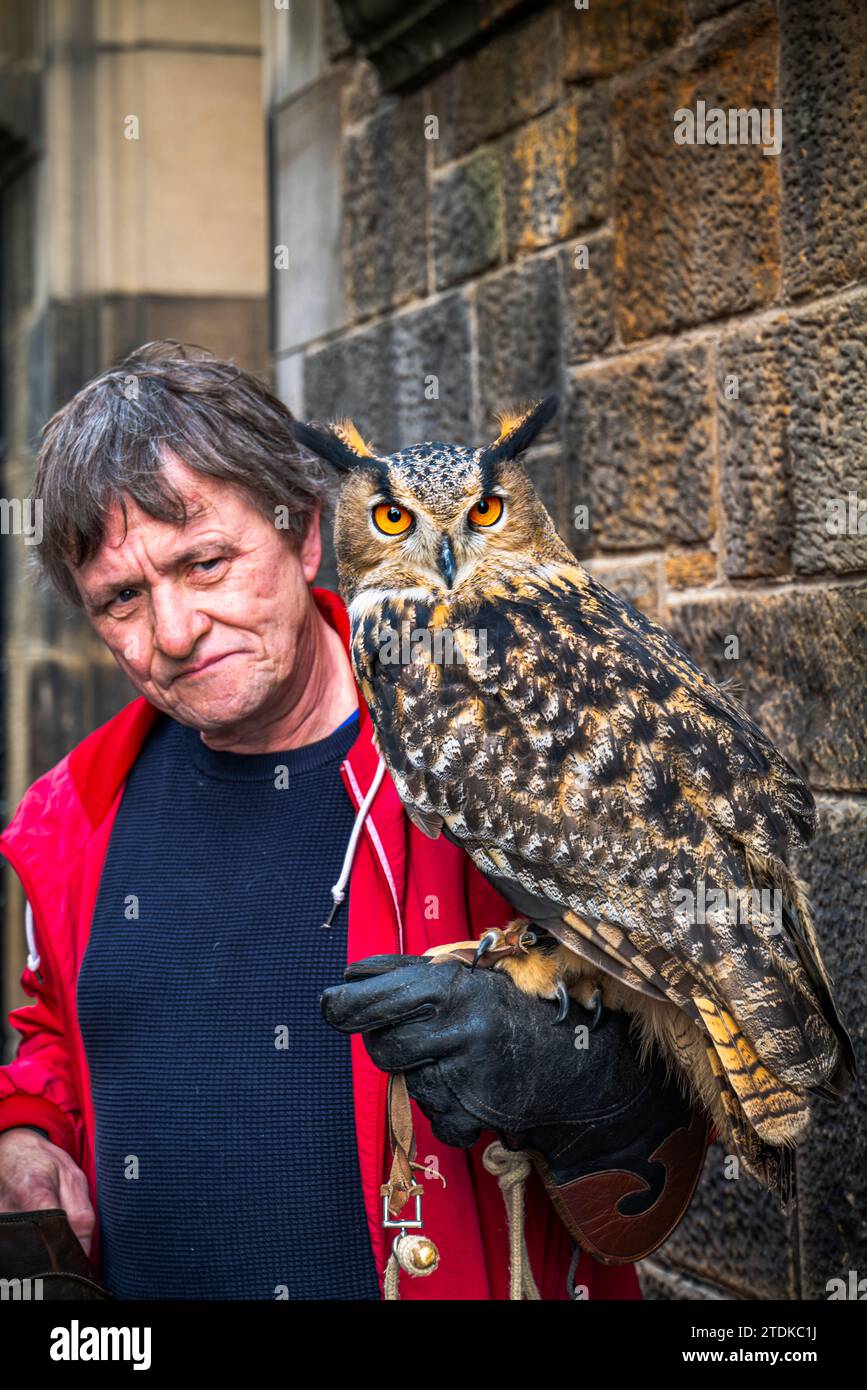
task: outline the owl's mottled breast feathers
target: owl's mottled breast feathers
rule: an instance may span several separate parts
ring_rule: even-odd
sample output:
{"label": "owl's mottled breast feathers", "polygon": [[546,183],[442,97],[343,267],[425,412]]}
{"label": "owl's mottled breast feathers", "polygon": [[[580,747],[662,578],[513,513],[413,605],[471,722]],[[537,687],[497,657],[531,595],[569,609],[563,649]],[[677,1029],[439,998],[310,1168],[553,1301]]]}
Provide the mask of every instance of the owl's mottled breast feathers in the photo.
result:
{"label": "owl's mottled breast feathers", "polygon": [[[415,739],[454,737],[453,757],[501,756],[486,774],[511,778],[524,761],[553,782],[581,773],[581,806],[590,812],[603,796],[610,815],[613,799],[604,791],[620,784],[629,788],[628,809],[663,833],[678,819],[683,838],[698,847],[706,819],[758,852],[786,858],[791,845],[807,842],[814,830],[814,804],[808,788],[753,721],[725,691],[713,684],[668,634],[581,569],[564,565],[534,577],[532,571],[501,578],[482,596],[463,593],[450,600],[386,597],[356,627],[352,648],[357,673],[380,712],[380,737],[390,765],[412,767],[406,716],[415,707]],[[383,633],[408,626],[411,631],[448,629],[467,650],[467,661],[378,662]],[[426,795],[435,797],[442,775],[427,769]],[[394,744],[389,741],[388,714],[392,708]]]}

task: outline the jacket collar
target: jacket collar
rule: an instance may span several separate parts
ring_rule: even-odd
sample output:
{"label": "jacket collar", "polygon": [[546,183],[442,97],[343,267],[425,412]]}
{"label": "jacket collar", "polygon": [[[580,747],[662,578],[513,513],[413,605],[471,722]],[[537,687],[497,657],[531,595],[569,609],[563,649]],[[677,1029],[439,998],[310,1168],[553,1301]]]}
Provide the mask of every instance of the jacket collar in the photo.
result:
{"label": "jacket collar", "polygon": [[[80,742],[69,755],[69,771],[92,828],[96,828],[108,813],[160,711],[142,695],[129,703],[116,715]],[[378,764],[378,756],[372,741],[372,725],[369,713],[356,683],[360,717],[359,734],[347,757],[354,779],[363,792],[369,787]],[[349,657],[350,627],[348,613],[339,595],[326,589],[312,588],[311,593],[319,612],[338,633]],[[390,780],[387,776],[376,799],[377,821],[383,815],[388,822],[401,814],[400,802]],[[348,789],[356,801],[350,778]]]}

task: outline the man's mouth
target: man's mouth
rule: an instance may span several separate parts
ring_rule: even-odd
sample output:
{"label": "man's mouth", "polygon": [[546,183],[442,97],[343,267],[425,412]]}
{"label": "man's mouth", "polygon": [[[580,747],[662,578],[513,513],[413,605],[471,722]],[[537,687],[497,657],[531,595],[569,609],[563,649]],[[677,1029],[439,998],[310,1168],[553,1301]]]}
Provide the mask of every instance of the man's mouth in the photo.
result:
{"label": "man's mouth", "polygon": [[233,655],[239,654],[235,652],[230,652],[217,655],[207,659],[202,662],[179,673],[173,678],[173,682],[182,678],[195,675],[210,669],[211,667]]}

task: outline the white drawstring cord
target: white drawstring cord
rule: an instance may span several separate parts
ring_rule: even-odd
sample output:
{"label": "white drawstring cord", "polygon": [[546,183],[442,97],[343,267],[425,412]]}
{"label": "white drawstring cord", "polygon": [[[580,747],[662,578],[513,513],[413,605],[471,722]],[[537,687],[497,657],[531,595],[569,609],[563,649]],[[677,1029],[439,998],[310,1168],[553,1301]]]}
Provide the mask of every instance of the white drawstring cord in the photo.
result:
{"label": "white drawstring cord", "polygon": [[363,824],[382,781],[386,770],[384,759],[380,755],[377,769],[370,787],[357,813],[345,854],[340,875],[337,881],[330,890],[334,902],[327,918],[322,924],[323,928],[331,928],[337,910],[345,897],[345,892],[358,842],[362,832]]}
{"label": "white drawstring cord", "polygon": [[34,972],[38,969],[41,959],[36,947],[34,927],[33,912],[29,901],[25,900],[25,932],[28,948],[27,965],[28,969]]}

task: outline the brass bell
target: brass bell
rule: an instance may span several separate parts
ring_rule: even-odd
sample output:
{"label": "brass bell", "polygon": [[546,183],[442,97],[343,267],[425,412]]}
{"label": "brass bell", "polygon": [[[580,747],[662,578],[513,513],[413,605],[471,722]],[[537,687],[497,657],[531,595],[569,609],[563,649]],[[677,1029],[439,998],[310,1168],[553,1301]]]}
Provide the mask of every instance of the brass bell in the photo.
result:
{"label": "brass bell", "polygon": [[394,1254],[401,1268],[407,1273],[413,1276],[427,1276],[435,1271],[439,1262],[439,1253],[434,1243],[427,1236],[416,1234],[405,1234],[398,1237],[394,1244]]}

